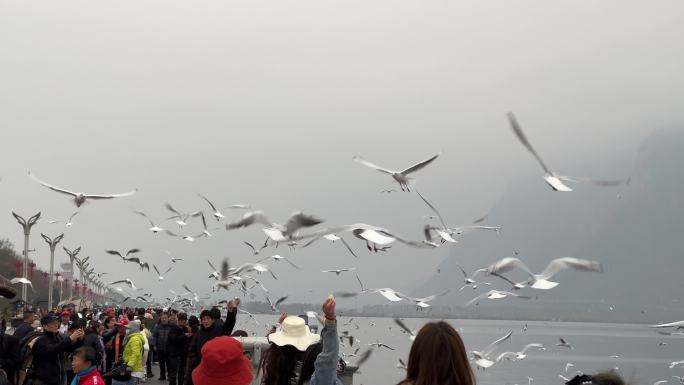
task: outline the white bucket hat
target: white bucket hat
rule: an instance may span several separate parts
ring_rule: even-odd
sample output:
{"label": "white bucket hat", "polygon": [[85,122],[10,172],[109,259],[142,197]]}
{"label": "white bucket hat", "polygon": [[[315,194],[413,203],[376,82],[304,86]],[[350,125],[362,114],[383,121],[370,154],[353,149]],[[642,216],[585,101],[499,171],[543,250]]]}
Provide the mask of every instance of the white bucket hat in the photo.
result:
{"label": "white bucket hat", "polygon": [[310,346],[320,341],[320,335],[311,333],[309,327],[307,326],[302,318],[295,316],[288,316],[282,323],[280,330],[268,336],[269,341],[278,346],[292,345],[300,351],[305,351]]}

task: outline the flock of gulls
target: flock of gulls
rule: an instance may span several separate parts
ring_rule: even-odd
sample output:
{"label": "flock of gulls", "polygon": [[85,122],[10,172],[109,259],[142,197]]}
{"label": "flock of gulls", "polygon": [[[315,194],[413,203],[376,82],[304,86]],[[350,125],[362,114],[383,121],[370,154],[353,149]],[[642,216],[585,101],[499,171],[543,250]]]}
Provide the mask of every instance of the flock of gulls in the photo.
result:
{"label": "flock of gulls", "polygon": [[[212,236],[217,230],[236,231],[241,228],[260,227],[266,239],[262,242],[243,241],[246,251],[256,257],[255,261],[232,267],[227,258],[222,260],[219,269],[208,259],[206,275],[213,292],[235,288],[245,294],[254,295],[254,290],[260,291],[273,312],[279,312],[279,307],[289,296],[274,296],[261,279],[262,273],[268,273],[269,279],[279,279],[269,265],[287,262],[292,269],[301,269],[288,258],[268,252],[282,244],[293,250],[310,247],[315,243],[326,242],[332,245],[339,243],[355,258],[359,258],[356,241],[371,253],[388,252],[395,244],[424,249],[433,249],[457,242],[468,231],[490,231],[498,233],[500,226],[485,226],[486,216],[464,226],[450,226],[434,205],[415,188],[415,174],[437,160],[440,154],[436,154],[403,170],[394,170],[377,165],[359,156],[352,157],[355,162],[389,176],[402,192],[414,193],[432,213],[428,218],[435,223],[426,224],[420,237],[406,237],[390,229],[372,224],[358,223],[315,229],[325,221],[320,217],[296,211],[282,221],[276,222],[262,211],[254,210],[248,204],[233,204],[221,208],[205,196],[198,195],[208,209],[181,210],[169,203],[164,204],[170,215],[165,218],[153,219],[141,210],[133,211],[149,223],[148,231],[192,242]],[[483,287],[493,288],[478,294],[466,302],[465,306],[476,305],[483,301],[497,301],[507,298],[531,300],[531,290],[552,290],[560,284],[553,278],[563,270],[600,273],[604,270],[600,262],[568,257],[551,260],[543,271],[536,273],[516,254],[511,257],[506,257],[489,265],[477,268],[470,273],[462,266],[458,266],[463,276],[459,291],[466,289],[475,291]],[[201,295],[186,284],[179,282],[182,292],[171,291],[171,296],[158,298],[138,286],[130,278],[120,277],[104,284],[101,280],[106,273],[98,273],[94,283],[119,293],[125,297],[123,302],[189,309],[196,309],[202,301],[212,299],[210,294]],[[572,192],[567,183],[587,183],[607,187],[629,183],[629,180],[601,180],[561,175],[551,170],[532,146],[512,112],[507,117],[513,133],[538,162],[544,172],[543,179],[552,190],[559,192]],[[357,273],[357,267],[321,269],[321,273],[354,274],[359,286],[357,291],[339,291],[334,293],[339,299],[375,294],[392,303],[405,302],[415,305],[418,310],[428,308],[433,300],[448,293],[450,290],[420,298],[410,296],[389,287],[367,288]],[[513,330],[483,348],[471,352],[473,365],[485,370],[502,361],[522,361],[532,352],[546,351],[546,347],[539,343],[530,343],[514,351],[502,351],[501,345],[512,338]],[[133,248],[126,251],[106,250],[107,254],[118,257],[124,265],[132,265],[155,276],[145,283],[161,281],[184,259],[173,257],[168,251],[170,265],[161,268],[141,259],[139,249]],[[61,194],[70,195],[78,208],[90,201],[114,199],[134,195],[138,189],[116,194],[88,194],[57,187],[38,178],[29,171],[30,177],[42,186]],[[356,358],[356,364],[361,365],[369,358],[373,350],[395,349],[377,340],[369,344],[367,351],[361,352],[359,347],[343,355],[345,359]],[[652,326],[668,335],[683,335],[684,321]],[[415,332],[407,327],[401,319],[394,319],[400,331],[411,339],[415,338]],[[52,224],[62,223],[71,228],[79,211],[75,211],[68,219],[48,221]],[[356,339],[346,330],[339,337],[351,349]],[[512,271],[522,272],[528,278],[518,281],[509,278]],[[564,338],[560,338],[557,348],[574,349]],[[187,231],[192,220],[202,224],[199,231]],[[28,280],[21,278],[11,279],[12,284],[32,284]],[[226,220],[234,210],[245,210],[232,221]],[[66,250],[73,264],[79,250]],[[684,361],[674,361],[670,367],[684,366]],[[258,323],[253,314],[241,309],[252,320]],[[404,361],[399,360],[397,368],[406,368]],[[319,317],[315,312],[306,312],[309,316]],[[568,363],[565,368],[566,373],[574,364]],[[391,189],[381,193],[401,192]],[[674,329],[674,332],[663,332],[662,329]],[[226,300],[214,305],[225,306]],[[172,222],[173,230],[166,228]],[[197,264],[192,269],[201,269]],[[345,326],[353,325],[351,320]]]}

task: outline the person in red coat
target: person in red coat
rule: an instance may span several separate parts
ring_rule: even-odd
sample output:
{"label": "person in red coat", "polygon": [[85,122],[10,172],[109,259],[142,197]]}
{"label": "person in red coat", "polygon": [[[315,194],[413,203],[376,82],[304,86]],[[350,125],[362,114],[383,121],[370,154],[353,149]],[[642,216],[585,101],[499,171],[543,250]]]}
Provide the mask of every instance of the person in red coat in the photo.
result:
{"label": "person in red coat", "polygon": [[70,385],[104,385],[105,383],[97,369],[96,351],[90,347],[82,347],[75,350],[72,356],[72,360],[71,364],[75,376]]}

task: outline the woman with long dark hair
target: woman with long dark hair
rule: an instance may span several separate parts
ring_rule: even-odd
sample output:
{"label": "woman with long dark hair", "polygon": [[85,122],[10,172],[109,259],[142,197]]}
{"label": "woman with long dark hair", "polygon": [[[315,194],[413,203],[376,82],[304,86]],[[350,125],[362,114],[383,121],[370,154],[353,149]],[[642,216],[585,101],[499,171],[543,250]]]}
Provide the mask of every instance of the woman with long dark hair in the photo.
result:
{"label": "woman with long dark hair", "polygon": [[408,361],[406,378],[397,385],[475,385],[476,381],[470,365],[463,341],[457,331],[450,325],[443,321],[425,324],[416,337],[411,348]]}

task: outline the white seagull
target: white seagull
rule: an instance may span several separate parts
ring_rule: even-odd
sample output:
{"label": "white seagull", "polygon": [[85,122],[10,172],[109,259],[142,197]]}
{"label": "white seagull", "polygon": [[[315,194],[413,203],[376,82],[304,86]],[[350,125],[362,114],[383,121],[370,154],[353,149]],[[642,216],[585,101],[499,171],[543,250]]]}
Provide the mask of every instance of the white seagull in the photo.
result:
{"label": "white seagull", "polygon": [[[563,347],[570,349],[574,349],[574,347],[568,343],[563,337],[559,338],[559,343],[556,344],[556,346]],[[566,368],[567,370],[567,365]]]}
{"label": "white seagull", "polygon": [[153,268],[157,274],[158,275],[158,279],[159,281],[164,280],[164,275],[165,275],[174,268],[172,267],[174,266],[169,267],[163,274],[159,272],[159,271],[155,265],[153,263]]}
{"label": "white seagull", "polygon": [[89,194],[73,192],[68,190],[51,185],[39,179],[32,174],[29,169],[29,176],[37,182],[42,185],[54,191],[72,196],[77,207],[79,207],[86,202],[87,199],[99,200],[102,199],[110,199],[123,197],[130,196],[136,193],[138,189],[118,194],[101,195],[95,194]]}
{"label": "white seagull", "polygon": [[507,340],[511,338],[513,333],[512,331],[507,334],[491,343],[481,350],[479,351],[471,351],[476,365],[484,369],[488,368],[495,364],[495,361],[489,357],[496,349],[500,344]]}
{"label": "white seagull", "polygon": [[674,322],[661,324],[651,325],[648,327],[653,328],[670,328],[674,327],[684,329],[684,320],[680,321],[678,321]]}
{"label": "white seagull", "polygon": [[497,299],[501,299],[505,298],[509,296],[516,297],[522,299],[531,299],[531,297],[523,296],[507,291],[491,290],[478,296],[472,299],[464,305],[467,307],[471,305],[479,300],[483,298],[492,299],[496,300]]}
{"label": "white seagull", "polygon": [[370,162],[358,156],[354,156],[353,160],[363,165],[374,169],[380,172],[390,175],[400,186],[403,191],[410,191],[409,186],[414,184],[414,179],[408,175],[415,172],[423,168],[435,160],[440,155],[439,153],[412,166],[401,171],[396,171],[387,169]]}
{"label": "white seagull", "polygon": [[338,277],[343,272],[347,272],[356,270],[356,267],[353,267],[349,268],[332,269],[326,270],[321,270],[321,272],[326,273],[335,273]]}
{"label": "white seagull", "polygon": [[367,248],[371,251],[378,251],[378,245],[385,246],[397,241],[413,247],[429,248],[433,248],[437,245],[427,243],[424,241],[415,241],[409,240],[389,230],[380,227],[362,223],[347,225],[329,229],[325,229],[309,234],[300,236],[301,239],[310,238],[312,239],[301,247],[305,248],[320,239],[332,234],[338,234],[344,232],[350,232],[356,237],[365,241]]}
{"label": "white seagull", "polygon": [[134,290],[136,290],[136,288],[132,280],[128,279],[121,279],[123,280],[114,281],[109,283],[108,286],[110,286],[118,284],[126,284],[132,288]]}
{"label": "white seagull", "polygon": [[514,360],[519,361],[524,359],[528,356],[526,352],[530,349],[533,348],[540,350],[547,350],[542,344],[536,343],[532,343],[524,346],[522,350],[517,352],[503,352],[497,357],[496,362],[498,362],[504,359],[510,360]]}
{"label": "white seagull", "polygon": [[277,254],[269,257],[266,257],[259,260],[256,262],[258,263],[262,262],[268,259],[272,259],[276,262],[283,260],[295,268],[301,270],[301,268],[296,265],[292,262],[291,263],[290,259]]}
{"label": "white seagull", "polygon": [[163,231],[164,231],[164,229],[158,226],[143,212],[139,210],[138,210],[133,211],[137,214],[142,216],[146,218],[150,224],[151,227],[147,229],[153,233],[157,233]]}
{"label": "white seagull", "polygon": [[517,121],[515,115],[510,111],[507,115],[510,125],[515,134],[520,141],[535,158],[546,173],[543,178],[546,182],[553,190],[563,192],[569,192],[573,190],[563,182],[584,183],[590,183],[602,186],[616,186],[621,184],[625,181],[619,180],[595,180],[590,178],[565,176],[557,174],[549,169],[528,140]]}
{"label": "white seagull", "polygon": [[268,247],[268,242],[269,238],[266,238],[266,239],[263,245],[257,249],[250,243],[246,241],[243,241],[244,245],[245,243],[252,251],[254,256],[255,255],[259,255],[259,254],[264,248]]}
{"label": "white seagull", "polygon": [[226,225],[226,229],[229,230],[250,226],[256,223],[260,224],[264,226],[264,231],[269,238],[276,242],[282,242],[292,238],[299,229],[317,225],[323,222],[323,219],[300,212],[293,212],[284,225],[273,222],[261,211],[249,211],[239,218]]}
{"label": "white seagull", "polygon": [[415,331],[412,330],[406,326],[404,322],[400,319],[398,318],[394,318],[394,320],[395,324],[399,326],[402,332],[403,333],[407,335],[411,341],[415,340],[416,336]]}
{"label": "white seagull", "polygon": [[471,287],[475,290],[482,285],[487,285],[491,286],[491,283],[487,282],[478,282],[474,279],[478,274],[483,273],[487,271],[486,269],[479,269],[474,272],[469,276],[460,264],[456,264],[464,276],[464,285],[458,290],[461,291],[467,287]]}
{"label": "white seagull", "polygon": [[191,217],[199,217],[202,213],[201,211],[197,211],[189,213],[182,213],[169,203],[165,203],[165,208],[174,213],[175,215],[168,218],[166,220],[175,219],[175,223],[179,225],[179,227],[183,227],[187,225],[187,220]]}
{"label": "white seagull", "polygon": [[448,290],[442,293],[421,298],[416,298],[404,295],[400,293],[397,293],[403,298],[414,303],[414,304],[420,308],[427,308],[432,306],[428,303],[439,297],[446,295],[450,291]]}
{"label": "white seagull", "polygon": [[[66,227],[71,227],[73,224],[73,219],[79,212],[77,211],[73,213],[72,213],[70,217],[68,219],[65,224]],[[49,220],[48,222],[49,224],[53,224],[58,223],[63,221],[60,220]]]}
{"label": "white seagull", "polygon": [[[602,272],[602,265],[598,262],[570,257],[554,259],[547,266],[540,274],[534,274],[520,259],[513,257],[506,257],[488,267],[487,271],[491,273],[501,274],[509,271],[515,268],[523,269],[529,276],[529,280],[524,284],[532,288],[546,290],[556,287],[559,283],[548,280],[562,270],[570,268],[578,271],[589,272]],[[523,285],[522,283],[515,286]]]}

